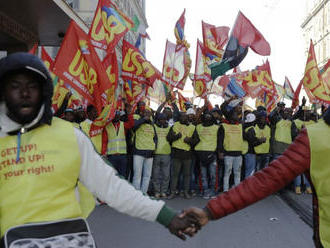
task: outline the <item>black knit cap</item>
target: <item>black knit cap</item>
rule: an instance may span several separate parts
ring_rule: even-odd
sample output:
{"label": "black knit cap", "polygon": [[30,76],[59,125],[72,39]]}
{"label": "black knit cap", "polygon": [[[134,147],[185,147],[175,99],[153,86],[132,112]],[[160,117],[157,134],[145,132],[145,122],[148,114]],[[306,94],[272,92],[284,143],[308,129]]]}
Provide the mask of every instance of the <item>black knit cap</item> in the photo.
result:
{"label": "black knit cap", "polygon": [[3,78],[9,74],[13,74],[17,71],[18,72],[24,70],[35,73],[38,77],[43,79],[42,82],[42,87],[43,91],[42,93],[43,103],[45,107],[44,114],[41,119],[39,123],[51,124],[53,114],[51,109],[52,101],[51,101],[53,93],[53,81],[48,70],[45,66],[42,60],[36,56],[31,54],[22,52],[17,52],[19,53],[14,53],[9,55],[5,57],[0,60],[0,87],[3,82]]}

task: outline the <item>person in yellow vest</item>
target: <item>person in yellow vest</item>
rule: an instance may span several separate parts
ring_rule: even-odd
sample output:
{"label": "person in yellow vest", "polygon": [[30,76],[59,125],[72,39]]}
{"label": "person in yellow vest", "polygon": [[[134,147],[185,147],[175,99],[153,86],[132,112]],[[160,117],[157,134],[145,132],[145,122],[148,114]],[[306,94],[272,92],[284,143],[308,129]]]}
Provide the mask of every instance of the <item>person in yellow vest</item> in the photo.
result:
{"label": "person in yellow vest", "polygon": [[191,160],[192,154],[191,148],[195,145],[195,141],[193,137],[195,126],[189,123],[187,114],[184,112],[180,112],[179,122],[175,122],[175,123],[171,128],[168,135],[168,139],[171,143],[172,151],[171,150],[173,162],[171,175],[170,188],[171,192],[167,199],[173,199],[175,196],[175,192],[177,188],[181,169],[182,169],[183,173],[184,187],[184,197],[188,199],[192,197],[189,195],[191,173],[192,159]]}
{"label": "person in yellow vest", "polygon": [[53,92],[53,84],[50,74],[40,59],[32,54],[24,53],[14,53],[0,60],[0,197],[0,210],[1,214],[0,223],[0,231],[2,247],[20,247],[24,246],[43,247],[45,243],[49,246],[64,247],[95,247],[95,243],[83,215],[83,211],[74,191],[79,180],[96,196],[118,211],[150,221],[157,221],[167,227],[174,234],[181,238],[185,238],[184,233],[191,235],[197,221],[187,218],[182,218],[173,210],[167,207],[163,201],[152,200],[137,190],[125,180],[120,178],[112,167],[108,166],[98,153],[96,153],[88,137],[79,129],[75,128],[69,123],[53,116],[51,108],[51,99]]}
{"label": "person in yellow vest", "polygon": [[152,182],[154,190],[155,196],[157,198],[161,198],[159,197],[165,198],[167,197],[167,193],[169,186],[170,175],[171,153],[171,146],[167,138],[170,128],[170,127],[167,121],[167,116],[162,113],[158,113],[155,125],[155,128],[157,136],[157,148],[154,155],[152,173]]}
{"label": "person in yellow vest", "polygon": [[272,130],[271,141],[271,146],[272,158],[275,159],[279,157],[288,147],[296,137],[298,133],[295,123],[291,120],[292,114],[292,108],[285,108],[285,103],[280,102],[276,108],[270,113],[269,118],[271,125]]}
{"label": "person in yellow vest", "polygon": [[197,217],[201,226],[205,226],[209,221],[213,221],[219,219],[251,205],[263,199],[276,192],[284,187],[297,176],[304,173],[311,179],[313,195],[313,240],[316,248],[326,248],[330,247],[330,196],[329,192],[330,176],[330,162],[329,158],[330,146],[330,108],[324,113],[324,119],[303,129],[298,136],[283,154],[280,159],[272,161],[269,166],[259,171],[228,192],[220,195],[216,198],[209,201],[203,209],[192,207],[185,210],[183,214]]}
{"label": "person in yellow vest", "polygon": [[257,168],[255,147],[265,142],[267,138],[261,137],[257,137],[256,128],[255,126],[256,122],[256,117],[254,113],[249,113],[245,116],[244,123],[243,133],[244,145],[245,151],[243,151],[244,156],[245,168],[245,175],[244,177],[245,179],[250,176],[254,174]]}
{"label": "person in yellow vest", "polygon": [[125,122],[120,120],[121,116],[121,113],[125,114],[125,111],[116,110],[115,115],[111,123],[106,126],[107,138],[107,157],[110,163],[113,165],[120,175],[127,179],[128,178],[127,157],[127,153],[126,134],[128,130],[134,127],[134,122],[133,115],[129,114],[127,119]]}
{"label": "person in yellow vest", "polygon": [[64,114],[63,119],[70,122],[74,123],[75,121],[75,117],[74,110],[72,108],[68,108],[64,110]]}
{"label": "person in yellow vest", "polygon": [[[297,112],[298,119],[294,120],[294,122],[296,125],[298,132],[310,125],[314,123],[314,121],[311,122],[310,118],[311,116],[310,110],[304,105],[305,102],[303,98],[303,103],[302,105]],[[297,176],[294,181],[295,193],[300,195],[303,191],[303,184],[305,185],[305,189],[307,194],[312,194],[312,190],[309,182],[307,178],[304,174]]]}
{"label": "person in yellow vest", "polygon": [[208,110],[205,110],[202,115],[201,118],[202,123],[197,125],[195,130],[196,142],[195,151],[199,160],[200,166],[202,183],[203,191],[203,198],[208,199],[216,196],[216,191],[217,169],[216,153],[218,142],[218,134],[219,126],[215,124],[215,120],[212,115]]}
{"label": "person in yellow vest", "polygon": [[255,129],[256,137],[260,139],[261,143],[255,146],[254,149],[256,154],[257,164],[257,170],[259,170],[264,168],[268,166],[270,159],[270,146],[271,130],[269,126],[267,124],[267,112],[263,110],[257,112],[257,119]]}
{"label": "person in yellow vest", "polygon": [[145,195],[147,193],[152,172],[153,156],[156,149],[157,140],[157,136],[154,125],[151,115],[152,115],[151,109],[149,107],[145,107],[145,108],[140,119],[134,121],[134,127],[133,129],[135,133],[134,139],[133,158],[133,181],[132,183],[135,188],[142,191]]}
{"label": "person in yellow vest", "polygon": [[242,155],[243,145],[243,132],[242,125],[240,122],[242,114],[242,103],[243,103],[241,99],[232,99],[228,102],[223,103],[221,107],[226,118],[219,128],[218,153],[219,158],[224,160],[224,166],[223,191],[225,192],[229,190],[229,179],[233,169],[234,172],[234,182],[235,186],[239,184],[241,180]]}
{"label": "person in yellow vest", "polygon": [[90,135],[90,129],[93,122],[94,121],[97,119],[98,115],[96,108],[92,105],[88,105],[87,108],[86,113],[87,111],[87,117],[84,121],[80,123],[80,129],[89,137],[93,144],[96,151],[100,154],[104,155],[102,152],[102,140],[103,136],[102,133],[92,137]]}

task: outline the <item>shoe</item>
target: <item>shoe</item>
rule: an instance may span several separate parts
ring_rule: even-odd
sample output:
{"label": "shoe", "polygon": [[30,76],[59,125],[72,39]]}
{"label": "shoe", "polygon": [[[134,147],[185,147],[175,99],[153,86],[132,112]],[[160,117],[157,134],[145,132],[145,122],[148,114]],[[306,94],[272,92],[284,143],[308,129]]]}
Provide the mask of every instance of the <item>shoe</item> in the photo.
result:
{"label": "shoe", "polygon": [[162,198],[167,198],[167,194],[165,193],[161,193],[160,196]]}
{"label": "shoe", "polygon": [[187,199],[191,199],[191,195],[187,192],[184,192],[184,198]]}
{"label": "shoe", "polygon": [[307,187],[306,190],[307,195],[308,194],[312,194],[313,193],[311,187]]}
{"label": "shoe", "polygon": [[175,198],[176,195],[173,193],[172,193],[166,198],[170,200],[174,198]]}
{"label": "shoe", "polygon": [[295,187],[295,193],[299,195],[303,192],[301,192],[301,188],[302,187],[299,186]]}
{"label": "shoe", "polygon": [[161,195],[159,194],[161,193],[155,193],[154,197],[158,199],[159,199]]}

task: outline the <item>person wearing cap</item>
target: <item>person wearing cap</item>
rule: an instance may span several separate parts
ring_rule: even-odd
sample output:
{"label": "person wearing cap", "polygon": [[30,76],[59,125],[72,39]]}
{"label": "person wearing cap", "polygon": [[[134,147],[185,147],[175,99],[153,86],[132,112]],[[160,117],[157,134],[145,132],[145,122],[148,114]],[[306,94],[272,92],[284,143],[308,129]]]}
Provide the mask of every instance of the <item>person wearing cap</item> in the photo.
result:
{"label": "person wearing cap", "polygon": [[270,113],[269,118],[271,125],[272,132],[271,139],[271,150],[273,159],[275,159],[281,155],[285,151],[295,138],[297,136],[298,132],[297,128],[295,124],[292,120],[292,108],[285,108],[285,104],[281,101],[274,110]]}
{"label": "person wearing cap", "polygon": [[157,141],[157,135],[155,130],[154,123],[151,116],[152,114],[150,107],[145,107],[143,111],[139,120],[134,120],[134,126],[133,130],[135,133],[134,139],[133,156],[133,181],[132,183],[135,188],[142,191],[145,195],[147,193],[152,172],[153,156],[156,149]]}
{"label": "person wearing cap", "polygon": [[209,221],[213,221],[219,219],[236,212],[265,198],[283,188],[297,176],[304,173],[311,179],[313,195],[313,240],[316,248],[326,248],[330,247],[330,196],[329,192],[330,178],[330,162],[329,158],[330,146],[330,108],[324,113],[324,120],[309,126],[302,130],[299,135],[281,156],[270,163],[269,166],[257,172],[252,176],[243,181],[240,185],[223,194],[217,196],[217,198],[209,200],[204,209],[194,208],[189,208],[184,211],[184,215],[190,215],[198,217],[201,225],[205,226]]}
{"label": "person wearing cap", "polygon": [[184,187],[184,197],[188,199],[192,197],[189,195],[191,173],[191,169],[192,159],[191,161],[192,153],[191,149],[194,146],[196,141],[193,136],[195,128],[195,126],[189,123],[187,113],[181,111],[179,121],[174,124],[171,128],[168,135],[168,139],[171,144],[172,150],[171,152],[173,161],[171,176],[170,188],[171,192],[167,199],[173,199],[175,196],[175,192],[177,188],[181,169],[183,173]]}
{"label": "person wearing cap", "polygon": [[[172,94],[168,93],[164,102],[160,104],[156,111],[155,116],[156,120],[158,118],[157,115],[161,113],[165,114],[168,124],[170,127],[174,125],[175,121],[177,121],[179,117],[179,110],[175,102],[175,99],[171,99],[171,95]],[[171,104],[170,105],[173,109],[173,113],[171,108],[167,106],[167,107],[164,106],[167,104]]]}
{"label": "person wearing cap", "polygon": [[127,179],[128,178],[127,157],[127,153],[126,134],[128,130],[134,127],[134,120],[132,115],[130,114],[127,115],[127,121],[124,122],[120,120],[121,116],[126,115],[124,111],[116,110],[115,115],[112,121],[106,126],[107,138],[107,152],[106,152],[109,162],[113,165],[120,175]]}
{"label": "person wearing cap", "polygon": [[220,106],[226,118],[219,128],[218,151],[218,155],[219,159],[224,159],[224,163],[225,167],[224,169],[223,188],[224,192],[229,190],[229,179],[233,169],[234,173],[234,180],[235,186],[239,184],[241,179],[242,156],[243,144],[243,131],[241,122],[240,122],[242,114],[242,99],[237,99],[235,98],[225,102]]}
{"label": "person wearing cap", "polygon": [[169,186],[170,175],[171,153],[171,146],[167,138],[170,128],[170,127],[167,121],[167,116],[163,113],[159,113],[156,117],[155,129],[157,136],[157,147],[155,151],[153,162],[152,175],[152,182],[155,195],[156,198],[161,198],[159,197],[165,198],[167,197],[167,193]]}
{"label": "person wearing cap", "polygon": [[64,110],[64,115],[63,119],[72,123],[75,123],[75,114],[73,109],[72,108],[68,108]]}
{"label": "person wearing cap", "polygon": [[201,117],[202,123],[197,125],[195,131],[194,135],[196,138],[196,145],[194,149],[197,155],[200,165],[201,174],[203,191],[203,198],[208,199],[216,195],[217,164],[216,155],[217,146],[218,142],[218,134],[219,126],[215,124],[215,120],[209,111],[205,109]]}
{"label": "person wearing cap", "polygon": [[255,147],[266,142],[266,138],[262,137],[258,138],[256,134],[256,130],[255,126],[256,122],[256,118],[255,114],[252,113],[248,113],[245,117],[243,131],[243,150],[245,165],[245,175],[244,179],[254,174],[256,170],[256,154]]}
{"label": "person wearing cap", "polygon": [[75,128],[69,123],[53,116],[51,108],[51,99],[53,92],[53,83],[49,73],[41,60],[36,56],[26,53],[14,53],[0,60],[0,144],[1,150],[0,169],[0,210],[1,214],[0,223],[0,230],[3,246],[10,247],[21,247],[21,244],[34,246],[46,243],[60,247],[96,247],[83,215],[83,211],[74,191],[79,180],[96,196],[118,211],[150,221],[157,221],[167,227],[173,234],[185,239],[183,232],[190,234],[187,230],[197,223],[192,219],[182,218],[173,210],[167,207],[163,201],[157,201],[145,196],[133,187],[125,180],[120,178],[112,167],[108,166],[98,153],[96,153],[88,137],[79,129]]}
{"label": "person wearing cap", "polygon": [[258,111],[256,116],[257,118],[255,128],[256,137],[262,141],[260,144],[255,146],[254,148],[256,155],[257,166],[257,170],[258,170],[262,169],[268,166],[270,158],[270,146],[271,130],[267,123],[267,112],[263,110],[259,110],[261,111]]}

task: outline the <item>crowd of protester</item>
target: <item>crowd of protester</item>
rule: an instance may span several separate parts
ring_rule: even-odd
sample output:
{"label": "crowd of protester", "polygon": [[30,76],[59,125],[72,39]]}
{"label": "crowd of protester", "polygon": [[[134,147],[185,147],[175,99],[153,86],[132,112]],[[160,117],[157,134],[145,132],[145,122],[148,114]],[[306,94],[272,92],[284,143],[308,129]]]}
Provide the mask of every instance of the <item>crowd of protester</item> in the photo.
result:
{"label": "crowd of protester", "polygon": [[[200,108],[193,105],[189,102],[185,103],[186,111],[179,111],[175,101],[168,96],[155,112],[142,101],[137,104],[136,112],[132,113],[131,106],[124,101],[125,108],[117,110],[113,119],[100,135],[90,137],[97,151],[117,170],[119,175],[130,181],[136,189],[154,197],[172,199],[176,197],[183,197],[187,199],[198,196],[208,199],[228,190],[259,170],[267,167],[270,161],[279,157],[293,141],[304,127],[317,122],[319,118],[318,114],[305,106],[307,100],[303,99],[302,104],[295,113],[282,102],[278,103],[276,108],[269,114],[261,105],[254,111],[247,110],[243,111],[243,100],[234,97],[226,101],[220,106],[210,109],[207,102]],[[62,113],[58,113],[63,119],[72,122],[88,136],[92,122],[98,117],[95,107],[89,105],[85,112],[82,108],[74,109],[63,108]],[[293,188],[296,194],[306,193],[312,194],[311,187],[306,177],[302,175],[296,178],[289,187]]]}

